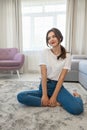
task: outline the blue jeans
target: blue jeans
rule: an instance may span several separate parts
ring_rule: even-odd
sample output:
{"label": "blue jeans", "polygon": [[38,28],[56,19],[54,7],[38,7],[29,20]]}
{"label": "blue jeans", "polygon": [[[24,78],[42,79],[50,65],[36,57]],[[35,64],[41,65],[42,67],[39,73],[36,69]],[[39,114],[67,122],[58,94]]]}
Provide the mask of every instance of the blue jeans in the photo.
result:
{"label": "blue jeans", "polygon": [[[63,87],[65,86],[62,86],[61,89],[58,94],[57,99],[57,100],[65,110],[72,114],[77,115],[78,115],[83,112],[83,102],[81,98],[80,97],[76,97],[72,95],[69,91],[66,91],[68,90]],[[42,91],[42,85],[40,82],[39,88],[38,90],[24,91],[19,93],[17,96],[18,101],[23,104],[28,106],[32,106],[41,107],[41,103]],[[47,93],[49,98],[51,97],[53,93],[57,83],[57,81],[49,80],[47,82]]]}

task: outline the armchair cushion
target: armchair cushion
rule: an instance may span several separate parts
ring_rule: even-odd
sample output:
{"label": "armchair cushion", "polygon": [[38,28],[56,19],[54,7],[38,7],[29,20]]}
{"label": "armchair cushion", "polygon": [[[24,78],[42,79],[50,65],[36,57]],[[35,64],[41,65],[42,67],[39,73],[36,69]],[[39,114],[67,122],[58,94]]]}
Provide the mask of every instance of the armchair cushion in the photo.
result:
{"label": "armchair cushion", "polygon": [[0,63],[0,67],[6,67],[19,66],[20,65],[20,61],[14,60],[3,60],[5,61],[1,60]]}

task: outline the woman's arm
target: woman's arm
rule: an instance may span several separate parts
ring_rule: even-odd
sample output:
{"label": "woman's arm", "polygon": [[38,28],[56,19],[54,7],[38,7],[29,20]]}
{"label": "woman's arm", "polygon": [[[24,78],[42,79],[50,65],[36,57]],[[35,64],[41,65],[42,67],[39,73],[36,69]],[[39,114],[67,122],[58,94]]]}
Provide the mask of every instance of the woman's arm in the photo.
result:
{"label": "woman's arm", "polygon": [[58,94],[62,86],[63,82],[68,70],[67,69],[63,69],[58,80],[58,82],[55,89],[53,94],[50,99],[50,105],[55,105],[57,101],[56,100]]}
{"label": "woman's arm", "polygon": [[58,80],[58,82],[56,86],[55,90],[53,94],[54,97],[57,97],[58,94],[64,81],[66,75],[68,71],[67,69],[63,69]]}
{"label": "woman's arm", "polygon": [[41,71],[42,85],[42,104],[43,106],[47,106],[49,103],[49,99],[47,93],[47,72],[46,65],[41,65],[40,68],[41,66]]}

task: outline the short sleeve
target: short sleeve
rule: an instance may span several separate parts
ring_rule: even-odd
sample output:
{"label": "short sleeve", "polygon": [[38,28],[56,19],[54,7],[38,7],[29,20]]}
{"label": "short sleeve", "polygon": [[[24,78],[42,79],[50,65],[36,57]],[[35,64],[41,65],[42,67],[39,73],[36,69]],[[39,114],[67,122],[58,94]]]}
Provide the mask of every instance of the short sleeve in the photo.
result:
{"label": "short sleeve", "polygon": [[65,61],[65,64],[63,68],[66,69],[70,70],[71,68],[71,54],[69,53],[67,53]]}

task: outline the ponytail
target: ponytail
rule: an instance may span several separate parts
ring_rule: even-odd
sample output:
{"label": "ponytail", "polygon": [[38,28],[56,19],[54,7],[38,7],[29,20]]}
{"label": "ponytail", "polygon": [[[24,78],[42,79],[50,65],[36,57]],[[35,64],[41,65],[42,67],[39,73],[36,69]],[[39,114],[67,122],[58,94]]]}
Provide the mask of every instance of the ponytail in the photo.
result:
{"label": "ponytail", "polygon": [[59,59],[60,58],[65,59],[66,57],[66,49],[61,45],[60,44],[61,48],[61,54],[56,58]]}

